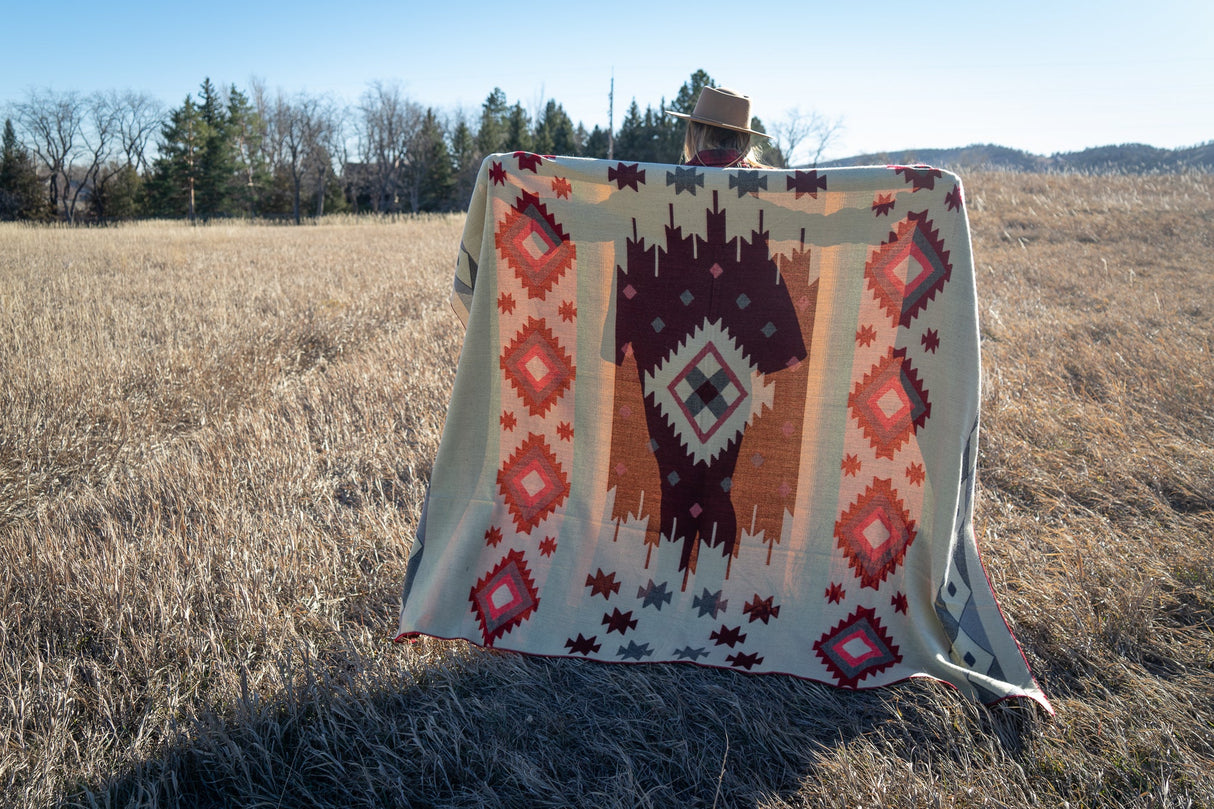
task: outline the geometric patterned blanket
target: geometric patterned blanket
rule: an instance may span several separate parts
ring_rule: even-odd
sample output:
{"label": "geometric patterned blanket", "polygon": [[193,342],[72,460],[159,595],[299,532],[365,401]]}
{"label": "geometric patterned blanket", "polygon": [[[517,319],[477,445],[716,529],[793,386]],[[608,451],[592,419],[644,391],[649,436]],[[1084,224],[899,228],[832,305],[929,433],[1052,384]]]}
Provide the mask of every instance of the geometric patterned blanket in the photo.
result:
{"label": "geometric patterned blanket", "polygon": [[930,167],[863,167],[820,171],[723,169],[514,154],[491,155],[481,166],[458,257],[452,302],[467,329],[454,389],[404,587],[399,639],[424,634],[526,653],[619,662],[679,661],[756,673],[780,672],[849,688],[872,688],[916,676],[937,678],[986,703],[1024,696],[1051,710],[1002,616],[979,559],[972,524],[979,396],[977,312],[967,219],[958,177]]}

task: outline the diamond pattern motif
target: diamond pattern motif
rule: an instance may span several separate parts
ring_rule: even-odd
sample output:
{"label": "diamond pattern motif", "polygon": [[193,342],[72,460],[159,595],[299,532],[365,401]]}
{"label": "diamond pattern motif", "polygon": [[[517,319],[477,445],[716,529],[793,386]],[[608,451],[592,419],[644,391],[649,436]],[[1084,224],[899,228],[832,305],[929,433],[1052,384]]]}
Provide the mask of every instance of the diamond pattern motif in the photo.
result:
{"label": "diamond pattern motif", "polygon": [[685,450],[695,461],[709,463],[726,447],[735,441],[745,427],[751,411],[751,386],[754,369],[729,332],[719,321],[705,321],[689,338],[680,343],[661,365],[645,378],[645,395],[654,397],[656,404],[681,441]]}
{"label": "diamond pattern motif", "polygon": [[702,442],[708,440],[740,405],[748,394],[734,372],[726,364],[714,345],[708,344],[697,354],[669,385],[669,390],[687,421]]}
{"label": "diamond pattern motif", "polygon": [[893,459],[894,455],[930,417],[931,405],[926,391],[906,356],[906,349],[891,349],[855,386],[847,399],[851,412],[872,446],[877,457]]}
{"label": "diamond pattern motif", "polygon": [[527,291],[528,297],[543,299],[571,267],[576,256],[576,247],[553,216],[534,194],[523,192],[496,227],[495,245],[508,265]]}
{"label": "diamond pattern motif", "polygon": [[519,394],[533,416],[543,416],[574,382],[575,370],[572,360],[543,320],[529,317],[527,322],[503,352],[499,364],[512,386]]}
{"label": "diamond pattern motif", "polygon": [[908,327],[913,319],[934,297],[951,277],[950,251],[944,249],[943,242],[926,212],[909,213],[907,218],[896,225],[888,240],[876,250],[866,265],[865,274],[869,287],[894,324]]}
{"label": "diamond pattern motif", "polygon": [[916,525],[888,479],[874,479],[863,494],[843,513],[835,525],[834,532],[838,545],[861,580],[861,586],[876,589],[903,560],[907,550],[916,537]]}
{"label": "diamond pattern motif", "polygon": [[846,688],[857,688],[860,681],[884,670],[902,661],[902,655],[872,609],[859,606],[856,611],[824,634],[813,646],[818,657],[835,678],[838,686]]}
{"label": "diamond pattern motif", "polygon": [[473,611],[478,620],[485,646],[492,646],[495,641],[530,617],[539,604],[538,592],[521,551],[512,550],[489,572],[472,587],[469,597]]}
{"label": "diamond pattern motif", "polygon": [[520,533],[529,533],[545,518],[559,507],[569,494],[569,480],[543,436],[531,433],[498,472],[497,481],[501,494]]}

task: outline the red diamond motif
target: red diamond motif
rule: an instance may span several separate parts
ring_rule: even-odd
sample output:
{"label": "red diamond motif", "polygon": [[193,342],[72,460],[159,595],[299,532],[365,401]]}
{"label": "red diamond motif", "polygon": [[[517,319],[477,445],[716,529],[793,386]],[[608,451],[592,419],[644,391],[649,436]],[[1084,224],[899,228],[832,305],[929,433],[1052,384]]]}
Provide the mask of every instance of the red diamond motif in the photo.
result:
{"label": "red diamond motif", "polygon": [[818,657],[836,679],[838,686],[846,688],[856,688],[859,682],[871,675],[882,671],[902,661],[901,653],[871,608],[859,607],[856,611],[824,634],[813,646]]}
{"label": "red diamond motif", "polygon": [[863,494],[843,512],[834,529],[837,543],[860,578],[862,586],[877,589],[886,578],[902,561],[908,548],[916,537],[916,526],[891,484],[892,480],[874,478]]}
{"label": "red diamond motif", "polygon": [[907,218],[896,224],[888,240],[879,247],[866,264],[865,274],[869,287],[894,324],[909,327],[911,321],[934,297],[951,277],[950,251],[946,250],[937,230],[924,212],[908,214]]}
{"label": "red diamond motif", "polygon": [[492,646],[495,641],[526,620],[539,605],[538,591],[532,579],[523,554],[518,550],[511,550],[498,564],[472,587],[469,598],[479,623],[485,646]]}
{"label": "red diamond motif", "polygon": [[927,392],[918,378],[917,372],[906,358],[906,350],[891,347],[885,356],[858,382],[849,396],[848,403],[852,413],[878,457],[893,459],[894,455],[926,421],[932,411]]}
{"label": "red diamond motif", "polygon": [[576,253],[576,247],[537,196],[524,191],[497,226],[495,234],[495,245],[526,290],[529,298],[543,298],[572,266]]}
{"label": "red diamond motif", "polygon": [[527,323],[504,350],[499,363],[507,378],[523,400],[532,416],[543,416],[571,385],[576,374],[572,361],[543,320],[529,317]]}
{"label": "red diamond motif", "polygon": [[505,463],[496,476],[499,489],[519,532],[529,534],[533,528],[558,508],[569,494],[569,482],[561,466],[542,436],[532,433]]}

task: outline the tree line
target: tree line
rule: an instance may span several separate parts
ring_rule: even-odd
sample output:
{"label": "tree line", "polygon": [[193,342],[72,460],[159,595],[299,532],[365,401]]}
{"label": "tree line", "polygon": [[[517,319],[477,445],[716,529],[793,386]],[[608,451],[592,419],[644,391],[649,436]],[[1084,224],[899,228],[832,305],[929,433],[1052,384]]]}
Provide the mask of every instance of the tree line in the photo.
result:
{"label": "tree line", "polygon": [[[705,71],[697,69],[672,97],[642,111],[634,98],[617,130],[575,125],[561,104],[553,99],[532,110],[495,87],[477,111],[447,113],[412,102],[395,84],[374,81],[352,106],[324,94],[270,92],[257,81],[246,91],[233,85],[223,90],[207,79],[177,107],[168,109],[148,95],[134,92],[79,93],[32,90],[6,111],[0,160],[0,219],[99,223],[144,218],[185,218],[192,221],[228,217],[301,219],[333,212],[386,213],[463,210],[467,203],[482,159],[490,153],[519,151],[649,162],[678,163],[682,146],[683,122],[662,112],[663,107],[690,113],[702,87],[717,85]],[[780,167],[805,144],[814,163],[839,131],[840,123],[793,109],[773,126],[765,161]],[[757,117],[751,127],[768,131]]]}

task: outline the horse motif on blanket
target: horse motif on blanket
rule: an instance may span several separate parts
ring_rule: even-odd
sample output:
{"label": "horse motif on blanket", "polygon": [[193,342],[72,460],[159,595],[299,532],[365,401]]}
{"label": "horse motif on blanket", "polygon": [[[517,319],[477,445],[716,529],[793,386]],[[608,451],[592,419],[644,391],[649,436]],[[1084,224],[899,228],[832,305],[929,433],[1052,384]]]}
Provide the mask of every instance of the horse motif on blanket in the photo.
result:
{"label": "horse motif on blanket", "polygon": [[[705,211],[706,235],[687,234],[673,223],[673,204],[663,247],[655,249],[640,239],[628,239],[625,265],[618,267],[616,281],[616,363],[633,369],[640,384],[648,441],[637,445],[621,441],[613,447],[611,468],[626,470],[639,457],[656,461],[660,517],[648,527],[646,543],[653,546],[664,540],[681,544],[678,570],[694,575],[699,546],[705,544],[732,558],[737,548],[738,528],[732,483],[747,428],[772,407],[776,383],[769,376],[797,367],[808,355],[804,334],[812,334],[812,308],[804,312],[808,327],[804,332],[783,275],[768,252],[761,219],[748,239],[726,237],[726,210],[720,209],[714,192],[712,208]],[[617,522],[642,509],[645,490],[618,473],[608,481],[617,488],[615,515]],[[641,417],[630,404],[636,390],[621,385],[616,398],[614,436],[636,438],[639,431],[626,429],[622,422]]]}

